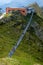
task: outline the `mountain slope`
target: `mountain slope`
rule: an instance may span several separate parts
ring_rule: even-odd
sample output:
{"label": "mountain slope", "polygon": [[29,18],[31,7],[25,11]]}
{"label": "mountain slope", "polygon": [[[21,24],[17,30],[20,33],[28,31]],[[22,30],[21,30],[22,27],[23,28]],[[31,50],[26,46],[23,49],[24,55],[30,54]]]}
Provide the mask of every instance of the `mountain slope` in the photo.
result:
{"label": "mountain slope", "polygon": [[[43,19],[38,16],[35,14],[33,17],[33,19],[29,30],[27,31],[25,36],[20,45],[13,56],[12,57],[14,60],[14,62],[16,58],[18,63],[19,61],[18,65],[35,65],[40,64],[38,65],[43,65],[43,41],[37,36],[35,32],[34,27],[31,26],[33,26],[32,23],[33,25],[35,21],[38,25],[38,27],[41,26],[39,27],[43,27]],[[7,18],[7,19],[7,22],[3,24],[0,24],[0,59],[1,59],[4,58],[7,60],[6,57],[7,57],[9,52],[16,43],[19,38],[19,36],[20,36],[22,32],[25,27],[25,26],[27,23],[27,22],[29,19],[31,15],[28,15],[24,17],[25,16],[22,16],[19,12],[18,15],[16,11],[14,14]],[[6,63],[4,62],[9,63],[9,61],[12,61],[10,60],[7,62],[8,61],[2,60],[3,61],[0,60],[0,61],[4,63]],[[15,26],[15,23],[20,23],[21,21],[21,24],[20,25],[16,24]],[[4,20],[0,20],[1,23],[2,21]],[[4,22],[5,20],[6,22],[5,18],[6,19],[5,17]],[[16,17],[15,15],[16,13]],[[15,17],[14,18],[14,16],[15,16]],[[37,18],[37,19],[36,20],[36,18]],[[38,28],[37,29],[38,31]],[[17,64],[17,63],[16,62],[16,64]],[[9,64],[7,64],[7,65],[8,65]],[[11,63],[11,65],[12,65],[12,64]]]}

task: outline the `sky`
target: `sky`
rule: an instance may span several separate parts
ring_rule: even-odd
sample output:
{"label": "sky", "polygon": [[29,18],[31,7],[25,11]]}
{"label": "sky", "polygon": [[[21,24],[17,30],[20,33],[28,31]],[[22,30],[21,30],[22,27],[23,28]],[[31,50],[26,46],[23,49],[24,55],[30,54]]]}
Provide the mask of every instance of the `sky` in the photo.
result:
{"label": "sky", "polygon": [[43,6],[43,0],[0,0],[0,6],[3,6],[1,5],[12,3],[13,4],[14,2],[15,6],[15,7],[19,5],[19,6],[23,6],[36,2],[40,5],[38,6]]}

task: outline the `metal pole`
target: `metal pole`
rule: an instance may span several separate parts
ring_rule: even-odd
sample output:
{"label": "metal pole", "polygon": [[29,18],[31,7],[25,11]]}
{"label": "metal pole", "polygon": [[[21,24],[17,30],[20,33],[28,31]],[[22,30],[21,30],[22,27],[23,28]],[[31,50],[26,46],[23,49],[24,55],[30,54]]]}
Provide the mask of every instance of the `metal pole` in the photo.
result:
{"label": "metal pole", "polygon": [[14,54],[16,50],[23,38],[25,34],[29,27],[30,26],[33,15],[33,11],[32,14],[28,23],[26,27],[22,33],[18,41],[17,40],[17,44],[13,47],[8,55],[8,57],[10,57]]}

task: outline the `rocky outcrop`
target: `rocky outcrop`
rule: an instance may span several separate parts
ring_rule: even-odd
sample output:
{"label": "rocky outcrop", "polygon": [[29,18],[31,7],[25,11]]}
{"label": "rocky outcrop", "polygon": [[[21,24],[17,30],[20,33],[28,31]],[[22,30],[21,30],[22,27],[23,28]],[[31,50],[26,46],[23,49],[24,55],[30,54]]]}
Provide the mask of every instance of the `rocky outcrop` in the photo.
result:
{"label": "rocky outcrop", "polygon": [[30,7],[34,8],[38,16],[39,15],[42,19],[43,17],[43,15],[42,10],[36,2],[32,4],[31,4],[28,6],[26,7]]}
{"label": "rocky outcrop", "polygon": [[30,25],[34,28],[35,32],[35,33],[40,39],[41,40],[43,41],[43,27],[40,27],[38,23],[36,22],[32,22],[34,23]]}

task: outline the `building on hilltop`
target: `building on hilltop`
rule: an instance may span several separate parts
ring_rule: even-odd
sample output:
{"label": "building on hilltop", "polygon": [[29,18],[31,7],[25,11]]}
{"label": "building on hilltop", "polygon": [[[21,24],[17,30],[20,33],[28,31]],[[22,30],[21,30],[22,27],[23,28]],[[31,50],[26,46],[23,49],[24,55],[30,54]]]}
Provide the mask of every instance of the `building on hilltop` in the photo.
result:
{"label": "building on hilltop", "polygon": [[6,8],[6,14],[7,14],[11,11],[15,11],[19,10],[22,15],[26,15],[27,13],[27,12],[26,8],[8,8],[10,7]]}

